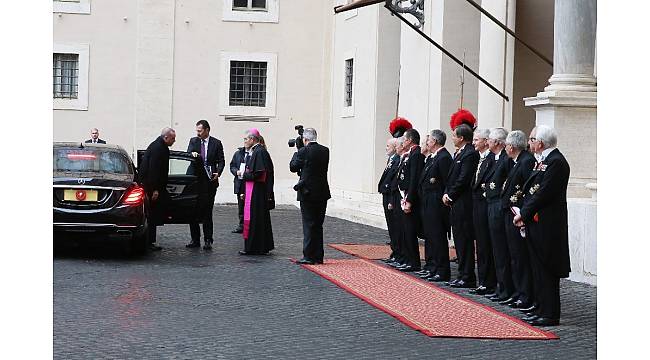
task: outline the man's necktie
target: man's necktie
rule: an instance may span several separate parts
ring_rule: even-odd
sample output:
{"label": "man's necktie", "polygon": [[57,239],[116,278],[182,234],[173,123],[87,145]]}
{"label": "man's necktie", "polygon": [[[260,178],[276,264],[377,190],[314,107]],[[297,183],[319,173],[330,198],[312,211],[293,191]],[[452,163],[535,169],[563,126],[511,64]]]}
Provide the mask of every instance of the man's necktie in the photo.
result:
{"label": "man's necktie", "polygon": [[206,141],[202,139],[201,142],[201,147],[200,149],[204,164],[207,162],[206,155],[205,142]]}
{"label": "man's necktie", "polygon": [[483,161],[484,161],[486,157],[485,156],[481,156],[483,157],[480,157],[476,172],[475,177],[475,182],[473,183],[477,183],[480,172],[481,165]]}

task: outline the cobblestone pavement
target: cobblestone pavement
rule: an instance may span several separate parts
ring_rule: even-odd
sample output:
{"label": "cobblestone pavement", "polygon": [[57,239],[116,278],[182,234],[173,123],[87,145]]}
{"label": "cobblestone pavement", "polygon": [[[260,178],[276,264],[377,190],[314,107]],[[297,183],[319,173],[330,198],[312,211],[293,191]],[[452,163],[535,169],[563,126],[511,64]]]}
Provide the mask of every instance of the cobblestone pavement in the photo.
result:
{"label": "cobblestone pavement", "polygon": [[[189,228],[185,225],[168,225],[159,229],[159,243],[164,250],[129,260],[111,249],[69,248],[57,249],[54,261],[54,359],[161,359],[304,359],[414,359],[418,358],[549,359],[596,359],[596,287],[562,280],[561,287],[563,312],[562,325],[552,329],[561,339],[548,341],[519,341],[431,338],[416,331],[315,274],[291,263],[288,259],[301,257],[301,224],[299,211],[293,207],[281,207],[271,212],[276,248],[270,256],[246,257],[236,254],[243,247],[241,235],[229,233],[236,221],[236,205],[215,206],[215,249],[211,252],[183,247],[189,240]],[[387,239],[387,231],[334,218],[326,217],[325,226],[325,243],[347,242],[383,244]],[[518,312],[459,290],[451,290],[508,314],[519,316]],[[326,247],[325,258],[348,258],[348,255]]]}

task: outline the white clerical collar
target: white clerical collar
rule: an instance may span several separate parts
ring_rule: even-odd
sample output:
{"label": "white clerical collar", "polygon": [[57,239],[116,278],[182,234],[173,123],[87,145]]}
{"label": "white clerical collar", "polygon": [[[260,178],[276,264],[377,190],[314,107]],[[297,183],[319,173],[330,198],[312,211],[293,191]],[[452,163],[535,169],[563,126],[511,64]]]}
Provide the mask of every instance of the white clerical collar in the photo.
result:
{"label": "white clerical collar", "polygon": [[480,157],[483,158],[485,158],[487,155],[488,157],[489,151],[490,153],[489,149],[485,151],[481,153],[480,152]]}
{"label": "white clerical collar", "polygon": [[552,147],[544,150],[543,150],[541,154],[535,154],[535,157],[538,162],[541,162],[545,160],[550,153],[551,152],[556,149],[554,148],[556,147]]}

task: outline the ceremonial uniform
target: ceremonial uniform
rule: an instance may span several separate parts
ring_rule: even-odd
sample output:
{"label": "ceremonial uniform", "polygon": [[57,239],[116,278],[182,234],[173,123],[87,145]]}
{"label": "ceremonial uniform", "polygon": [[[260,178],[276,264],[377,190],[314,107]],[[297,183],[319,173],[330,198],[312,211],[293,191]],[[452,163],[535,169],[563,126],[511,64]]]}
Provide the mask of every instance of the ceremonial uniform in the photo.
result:
{"label": "ceremonial uniform", "polygon": [[458,275],[457,280],[461,281],[467,286],[474,286],[476,281],[476,276],[474,272],[475,265],[474,254],[474,238],[471,183],[472,179],[475,175],[479,159],[479,154],[471,144],[465,144],[462,148],[457,151],[453,159],[452,165],[449,171],[445,192],[452,201],[451,208],[451,224],[458,261]]}
{"label": "ceremonial uniform", "polygon": [[496,279],[491,241],[488,222],[487,204],[486,195],[486,180],[494,171],[495,162],[493,153],[486,149],[486,153],[480,155],[479,161],[475,175],[472,180],[472,204],[473,222],[476,241],[476,246],[478,274],[478,285],[483,286],[488,289],[494,289],[496,283]]}
{"label": "ceremonial uniform", "polygon": [[521,236],[519,228],[513,225],[513,221],[514,215],[510,207],[521,207],[523,200],[523,187],[525,182],[529,178],[535,164],[535,159],[533,155],[527,151],[522,151],[518,156],[503,186],[503,190],[501,195],[502,207],[504,211],[504,221],[511,263],[511,269],[515,292],[511,297],[520,301],[525,304],[530,305],[534,300],[532,290],[532,277],[528,252],[525,240]]}
{"label": "ceremonial uniform", "polygon": [[403,239],[401,251],[404,258],[403,264],[411,266],[410,270],[419,270],[421,266],[419,253],[418,234],[421,227],[419,214],[418,183],[424,164],[424,158],[418,145],[413,145],[406,154],[398,169],[397,181],[401,202],[407,202],[411,204],[411,211],[407,213],[403,209],[401,205],[398,210],[401,214],[403,226]]}
{"label": "ceremonial uniform", "polygon": [[391,184],[396,175],[400,160],[400,156],[396,153],[387,158],[387,163],[378,184],[378,192],[382,194],[382,203],[390,239],[391,253],[390,257],[394,257],[396,243],[398,236],[396,233],[400,228],[394,224],[394,218],[392,215],[395,209],[388,209],[392,199]]}
{"label": "ceremonial uniform", "polygon": [[419,201],[421,221],[425,240],[425,263],[424,268],[430,272],[431,276],[439,275],[440,279],[446,281],[450,280],[450,272],[449,253],[447,235],[450,231],[449,207],[445,206],[442,201],[446,184],[446,179],[453,159],[446,148],[442,147],[437,152],[427,156],[418,184]]}
{"label": "ceremonial uniform", "polygon": [[505,150],[502,150],[495,158],[494,170],[489,176],[485,178],[485,191],[487,203],[488,219],[488,224],[493,253],[495,269],[496,281],[497,285],[495,291],[499,298],[503,300],[510,298],[515,292],[514,286],[512,278],[510,254],[505,231],[505,210],[503,208],[501,200],[501,191],[511,169],[514,164],[513,160],[509,158]]}
{"label": "ceremonial uniform", "polygon": [[535,167],[523,188],[524,197],[521,215],[526,227],[527,241],[534,281],[535,295],[538,305],[535,314],[542,318],[556,320],[560,319],[560,306],[559,279],[568,277],[570,270],[570,262],[568,240],[568,227],[566,193],[570,172],[569,163],[558,149],[546,149],[542,154],[541,160]]}

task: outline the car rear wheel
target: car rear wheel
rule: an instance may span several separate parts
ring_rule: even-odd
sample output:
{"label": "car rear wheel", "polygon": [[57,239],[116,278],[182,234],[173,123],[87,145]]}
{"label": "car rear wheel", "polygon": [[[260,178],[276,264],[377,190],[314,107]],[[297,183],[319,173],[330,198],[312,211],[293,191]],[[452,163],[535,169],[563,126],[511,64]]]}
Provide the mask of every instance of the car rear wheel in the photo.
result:
{"label": "car rear wheel", "polygon": [[148,233],[149,229],[147,224],[145,222],[145,230],[140,234],[134,234],[131,239],[128,239],[125,244],[125,252],[127,256],[139,256],[145,254],[147,250],[148,240]]}

